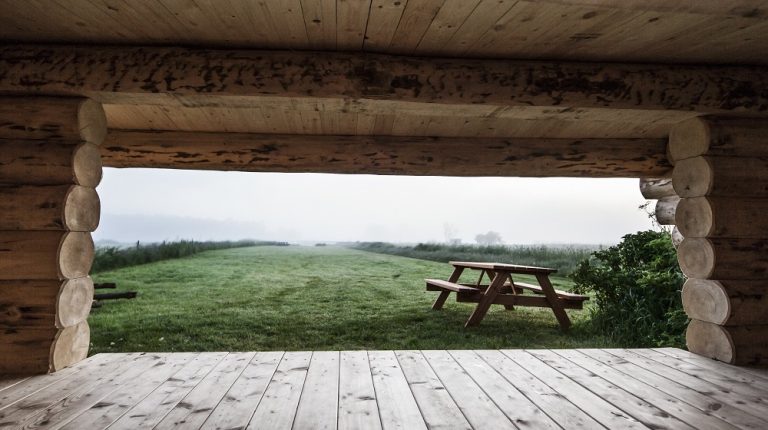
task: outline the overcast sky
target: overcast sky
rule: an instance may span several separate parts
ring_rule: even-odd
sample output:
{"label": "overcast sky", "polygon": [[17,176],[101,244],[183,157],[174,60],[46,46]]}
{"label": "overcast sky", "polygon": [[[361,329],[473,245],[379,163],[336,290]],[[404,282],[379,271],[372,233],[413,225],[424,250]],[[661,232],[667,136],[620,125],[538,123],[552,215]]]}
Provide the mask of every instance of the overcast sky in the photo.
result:
{"label": "overcast sky", "polygon": [[101,223],[94,235],[95,240],[114,240],[122,242],[184,239],[217,240],[245,238],[292,241],[336,241],[443,242],[450,236],[472,244],[476,234],[491,231],[500,233],[505,243],[514,244],[553,243],[608,244],[617,243],[623,234],[651,228],[650,219],[637,207],[645,202],[640,194],[637,179],[509,178],[463,178],[309,174],[287,174],[107,168],[98,190],[102,203]]}

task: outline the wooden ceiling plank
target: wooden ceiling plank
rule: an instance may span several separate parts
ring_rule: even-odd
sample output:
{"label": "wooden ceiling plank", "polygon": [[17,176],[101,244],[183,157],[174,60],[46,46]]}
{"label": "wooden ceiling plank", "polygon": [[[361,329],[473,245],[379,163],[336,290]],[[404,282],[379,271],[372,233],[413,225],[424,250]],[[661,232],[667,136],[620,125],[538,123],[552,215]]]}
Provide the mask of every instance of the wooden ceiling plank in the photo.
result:
{"label": "wooden ceiling plank", "polygon": [[412,1],[406,4],[405,9],[389,46],[389,51],[399,54],[412,54],[416,49],[420,40],[427,30],[445,1],[446,0],[420,0],[418,1]]}
{"label": "wooden ceiling plank", "polygon": [[762,0],[679,0],[675,1],[663,0],[520,0],[524,1],[560,5],[571,5],[612,8],[648,12],[687,12],[700,14],[729,15],[759,19],[766,19],[768,15],[768,5]]}
{"label": "wooden ceiling plank", "polygon": [[434,54],[444,54],[461,55],[466,53],[476,41],[480,38],[497,22],[499,18],[507,13],[517,2],[517,0],[481,0],[477,6],[441,50],[438,51]]}
{"label": "wooden ceiling plank", "polygon": [[334,50],[337,46],[337,23],[336,0],[302,0],[301,3],[308,40],[309,46],[313,49],[327,49]]}
{"label": "wooden ceiling plank", "polygon": [[337,14],[337,48],[341,50],[362,50],[371,4],[371,0],[337,0],[337,4],[336,8]]}
{"label": "wooden ceiling plank", "polygon": [[364,50],[375,52],[383,52],[388,48],[397,29],[408,0],[372,0],[364,44]]}
{"label": "wooden ceiling plank", "polygon": [[282,45],[289,48],[302,48],[309,44],[308,37],[300,0],[282,0],[278,2],[269,1],[262,3],[276,30]]}
{"label": "wooden ceiling plank", "polygon": [[427,30],[422,37],[417,46],[416,53],[423,55],[428,55],[436,53],[445,48],[449,41],[471,14],[480,2],[480,0],[446,0],[443,5],[435,16]]}

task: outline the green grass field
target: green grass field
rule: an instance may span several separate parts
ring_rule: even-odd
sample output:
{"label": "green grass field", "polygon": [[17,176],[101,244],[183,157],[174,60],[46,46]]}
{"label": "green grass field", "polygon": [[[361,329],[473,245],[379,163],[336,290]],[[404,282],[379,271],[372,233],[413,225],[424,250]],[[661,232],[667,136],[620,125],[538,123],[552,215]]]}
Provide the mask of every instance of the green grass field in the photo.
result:
{"label": "green grass field", "polygon": [[[117,282],[119,290],[139,291],[138,299],[109,301],[90,315],[92,354],[102,352],[157,351],[397,349],[610,347],[614,345],[588,331],[586,323],[588,311],[568,311],[574,324],[569,333],[561,333],[552,312],[546,309],[519,308],[509,312],[495,305],[479,327],[464,330],[463,324],[475,305],[450,300],[442,311],[431,311],[430,306],[437,293],[425,291],[423,279],[430,277],[446,278],[452,270],[448,264],[332,247],[274,247],[270,246],[209,251],[181,259],[163,261],[101,273],[94,276],[96,282]],[[566,289],[571,282],[555,277],[555,286]],[[467,281],[475,282],[477,272],[470,272]]]}

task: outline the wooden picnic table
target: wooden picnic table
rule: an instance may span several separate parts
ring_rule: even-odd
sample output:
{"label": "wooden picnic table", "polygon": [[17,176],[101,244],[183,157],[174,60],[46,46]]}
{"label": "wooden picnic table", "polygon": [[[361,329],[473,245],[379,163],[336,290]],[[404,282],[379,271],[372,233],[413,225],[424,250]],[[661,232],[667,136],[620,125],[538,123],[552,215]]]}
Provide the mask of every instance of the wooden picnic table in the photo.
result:
{"label": "wooden picnic table", "polygon": [[[503,305],[510,311],[515,306],[550,307],[563,330],[567,330],[572,325],[564,309],[581,309],[588,297],[554,289],[549,279],[550,274],[556,272],[556,269],[508,264],[484,262],[471,262],[451,261],[450,264],[455,268],[447,281],[436,279],[426,279],[427,291],[440,291],[431,309],[440,310],[451,293],[456,293],[458,302],[473,302],[478,304],[465,324],[466,328],[480,323],[493,303]],[[479,279],[473,284],[457,283],[465,269],[480,271]],[[512,276],[521,274],[535,276],[539,285],[528,284],[514,281]],[[481,284],[485,275],[490,281],[489,285]],[[534,294],[525,294],[527,290]]]}

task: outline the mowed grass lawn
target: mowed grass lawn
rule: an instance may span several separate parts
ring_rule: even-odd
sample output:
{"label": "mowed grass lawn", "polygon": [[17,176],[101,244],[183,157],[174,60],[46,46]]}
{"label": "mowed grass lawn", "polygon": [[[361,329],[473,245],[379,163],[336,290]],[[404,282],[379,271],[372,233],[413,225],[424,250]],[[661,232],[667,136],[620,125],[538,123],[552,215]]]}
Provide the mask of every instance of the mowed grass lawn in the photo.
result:
{"label": "mowed grass lawn", "polygon": [[[110,301],[92,312],[90,319],[92,345],[91,353],[141,351],[331,350],[372,349],[551,348],[612,346],[604,339],[591,334],[584,324],[588,311],[568,311],[575,326],[567,333],[561,332],[553,315],[548,309],[523,308],[507,311],[501,306],[494,306],[478,328],[464,329],[463,325],[475,304],[457,303],[452,297],[441,312],[429,309],[437,293],[425,291],[424,278],[447,278],[452,270],[448,264],[333,247],[273,247],[269,246],[211,251],[184,258],[105,272],[94,276],[96,282],[116,282],[119,290],[139,291],[138,299]],[[558,288],[568,287],[569,281],[555,278]],[[466,281],[474,283],[478,272],[469,272]]]}

